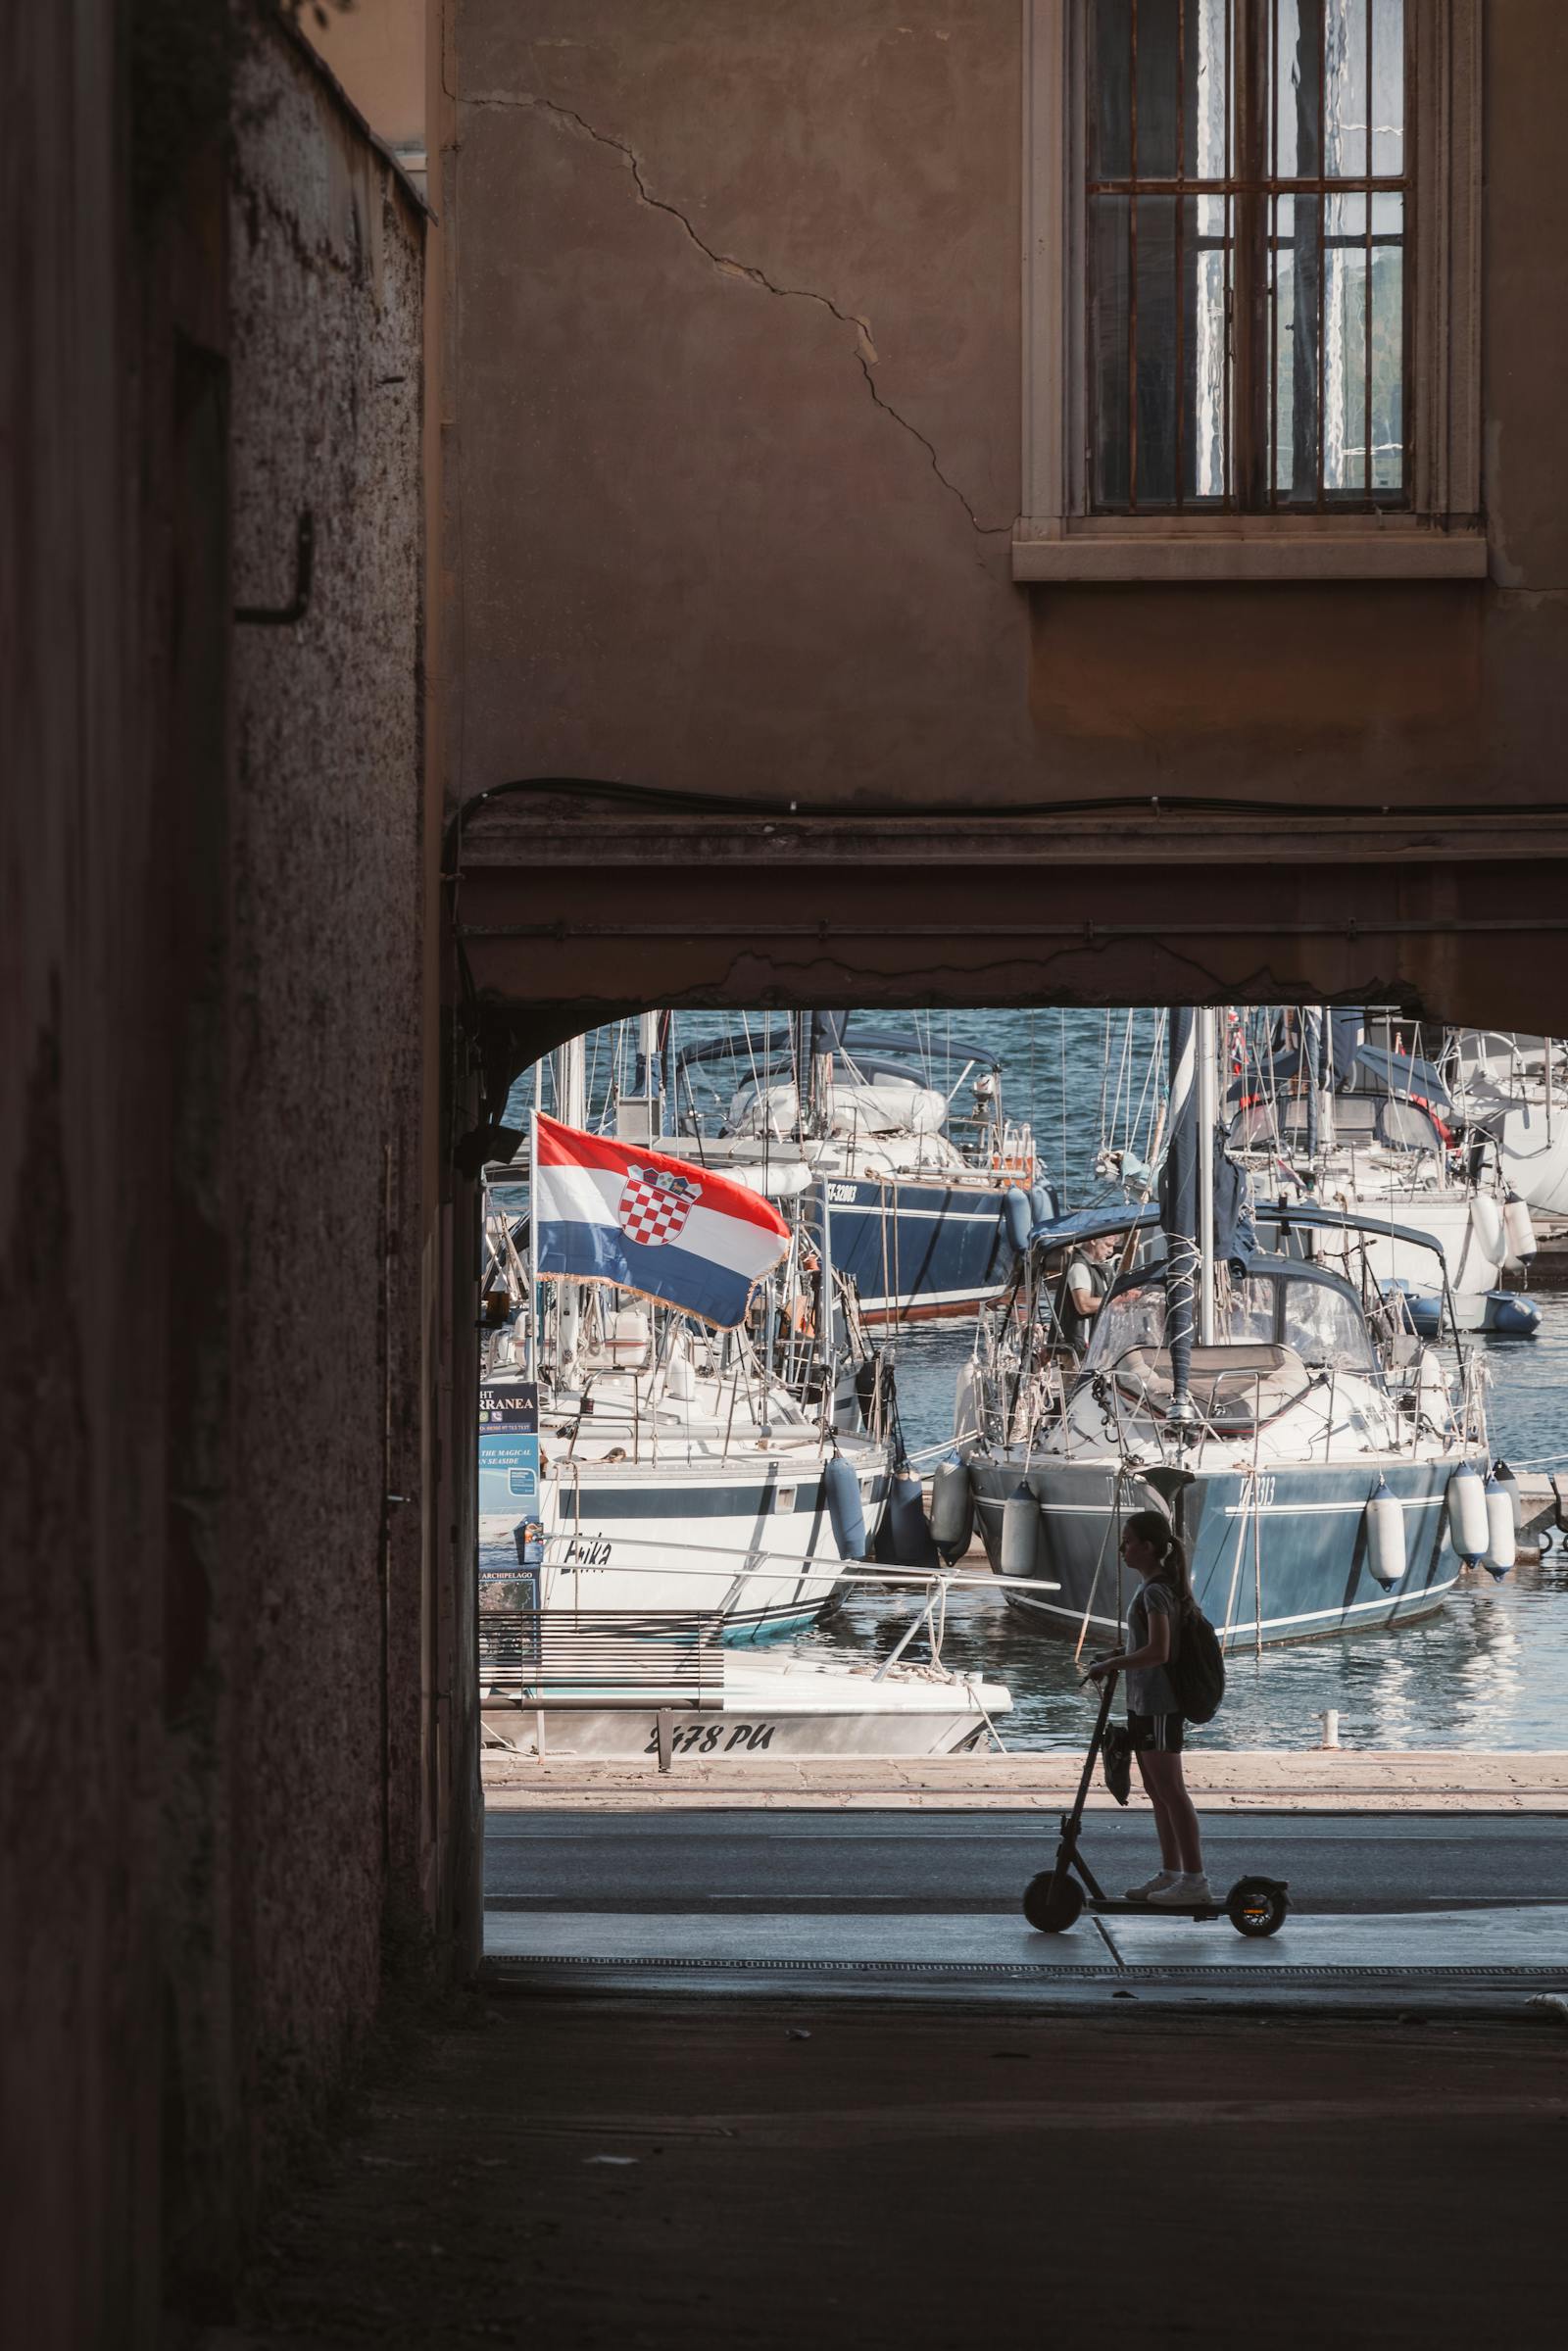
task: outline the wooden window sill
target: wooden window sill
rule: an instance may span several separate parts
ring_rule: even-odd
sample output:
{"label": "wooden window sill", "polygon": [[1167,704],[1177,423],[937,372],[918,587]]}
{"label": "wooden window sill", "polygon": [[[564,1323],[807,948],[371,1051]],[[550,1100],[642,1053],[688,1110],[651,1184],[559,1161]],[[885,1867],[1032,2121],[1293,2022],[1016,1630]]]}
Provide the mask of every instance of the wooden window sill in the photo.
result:
{"label": "wooden window sill", "polygon": [[1040,524],[1026,518],[1014,526],[1011,575],[1017,583],[1240,583],[1404,580],[1475,580],[1488,576],[1486,532],[1476,528],[1441,530],[1404,520],[1380,527],[1349,517],[1319,523],[1262,517],[1210,527],[1097,516],[1089,522]]}

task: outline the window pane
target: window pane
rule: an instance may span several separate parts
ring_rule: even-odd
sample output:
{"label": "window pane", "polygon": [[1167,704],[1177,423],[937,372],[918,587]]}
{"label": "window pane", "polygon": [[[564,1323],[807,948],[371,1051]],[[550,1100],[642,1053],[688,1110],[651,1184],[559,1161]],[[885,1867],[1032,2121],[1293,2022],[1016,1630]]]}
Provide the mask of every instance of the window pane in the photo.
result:
{"label": "window pane", "polygon": [[1366,440],[1365,409],[1366,264],[1366,197],[1357,193],[1328,198],[1325,273],[1323,381],[1323,487],[1328,493],[1363,492],[1365,485]]}
{"label": "window pane", "polygon": [[1174,505],[1176,496],[1176,421],[1179,414],[1176,311],[1176,197],[1158,196],[1137,199],[1137,259],[1136,377],[1137,390],[1136,501],[1140,507]]}
{"label": "window pane", "polygon": [[1186,52],[1184,68],[1185,170],[1187,178],[1221,179],[1227,172],[1227,32],[1229,0],[1186,0]]}
{"label": "window pane", "polygon": [[1374,490],[1401,490],[1404,482],[1404,419],[1403,397],[1404,334],[1403,298],[1403,198],[1387,192],[1372,198],[1373,257],[1371,287],[1372,475]]}
{"label": "window pane", "polygon": [[1131,72],[1133,0],[1091,0],[1088,47],[1090,87],[1088,92],[1089,172],[1092,181],[1127,177],[1131,171]]}
{"label": "window pane", "polygon": [[1226,497],[1229,481],[1227,442],[1226,227],[1229,200],[1216,195],[1183,199],[1184,302],[1183,495],[1191,501],[1216,501]]}
{"label": "window pane", "polygon": [[1276,206],[1273,269],[1275,324],[1272,479],[1277,499],[1297,504],[1317,503],[1319,294],[1321,200],[1314,196],[1279,196]]}
{"label": "window pane", "polygon": [[1405,170],[1404,117],[1404,0],[1373,0],[1372,171],[1375,176],[1399,176]]}
{"label": "window pane", "polygon": [[1182,0],[1139,0],[1137,23],[1137,90],[1136,171],[1141,179],[1172,178],[1177,175]]}
{"label": "window pane", "polygon": [[1275,174],[1281,178],[1316,177],[1319,173],[1322,80],[1323,0],[1275,0],[1273,62],[1276,88],[1274,114]]}
{"label": "window pane", "polygon": [[1364,177],[1368,169],[1368,101],[1367,69],[1369,0],[1326,0],[1324,37],[1324,177]]}
{"label": "window pane", "polygon": [[1094,493],[1097,504],[1125,507],[1130,495],[1129,453],[1128,269],[1129,199],[1119,196],[1102,196],[1089,199],[1088,223],[1091,276],[1088,326],[1088,351],[1093,408]]}

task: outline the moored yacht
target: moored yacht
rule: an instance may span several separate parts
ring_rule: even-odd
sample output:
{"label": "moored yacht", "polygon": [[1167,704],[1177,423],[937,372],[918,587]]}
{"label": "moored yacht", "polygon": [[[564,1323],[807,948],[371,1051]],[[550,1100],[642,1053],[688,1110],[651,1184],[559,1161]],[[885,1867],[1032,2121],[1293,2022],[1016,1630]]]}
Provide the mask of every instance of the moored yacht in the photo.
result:
{"label": "moored yacht", "polygon": [[[1007,1595],[1077,1641],[1102,1646],[1121,1621],[1128,1594],[1118,1549],[1121,1521],[1139,1506],[1163,1508],[1184,1538],[1198,1601],[1230,1648],[1405,1623],[1438,1608],[1468,1561],[1510,1566],[1512,1534],[1488,1518],[1485,1414],[1473,1368],[1461,1365],[1457,1386],[1363,1264],[1359,1283],[1313,1257],[1320,1239],[1345,1247],[1360,1219],[1300,1201],[1254,1211],[1271,1247],[1256,1249],[1244,1221],[1216,1244],[1212,1207],[1214,1084],[1210,1022],[1202,1064],[1205,1118],[1198,1118],[1191,1014],[1172,1021],[1171,1150],[1160,1221],[1107,1210],[1102,1229],[1133,1232],[1133,1246],[1098,1318],[1088,1352],[1061,1402],[1018,1419],[1033,1368],[1027,1345],[1012,1369],[1010,1391],[981,1407],[982,1440],[970,1454],[969,1475],[985,1548],[999,1575],[1056,1579],[1061,1591]],[[1368,1250],[1390,1238],[1414,1250],[1431,1244],[1402,1226],[1371,1231]]]}
{"label": "moored yacht", "polygon": [[[913,1032],[870,1030],[851,1011],[800,1015],[777,1040],[727,1037],[691,1046],[677,1055],[681,1147],[696,1161],[752,1181],[762,1168],[771,1197],[797,1192],[809,1228],[832,1221],[834,1262],[857,1291],[862,1314],[871,1325],[962,1314],[996,1294],[1009,1276],[1027,1225],[1054,1209],[1054,1196],[1040,1172],[1032,1130],[1004,1113],[1001,1066],[993,1055],[965,1049],[957,1081],[947,1093],[933,1084],[920,1040]],[[953,1106],[965,1086],[971,1098],[965,1112]]]}

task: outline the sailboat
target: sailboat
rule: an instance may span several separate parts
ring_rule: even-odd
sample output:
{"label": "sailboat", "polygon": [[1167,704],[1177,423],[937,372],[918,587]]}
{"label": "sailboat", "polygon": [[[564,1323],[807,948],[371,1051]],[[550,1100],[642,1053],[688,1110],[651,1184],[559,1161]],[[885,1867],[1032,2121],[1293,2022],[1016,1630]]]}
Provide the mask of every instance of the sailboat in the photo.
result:
{"label": "sailboat", "polygon": [[[1313,1200],[1356,1218],[1367,1232],[1366,1260],[1381,1284],[1402,1288],[1422,1328],[1435,1330],[1446,1305],[1460,1329],[1529,1337],[1539,1326],[1539,1311],[1521,1291],[1506,1287],[1505,1274],[1520,1274],[1537,1249],[1528,1208],[1500,1176],[1493,1149],[1464,1152],[1449,1124],[1460,1116],[1438,1067],[1403,1048],[1403,1038],[1385,1023],[1385,1045],[1373,1043],[1373,1022],[1360,1008],[1317,1007],[1290,1017],[1292,1034],[1281,1029],[1230,1089],[1239,1103],[1229,1131],[1230,1149],[1285,1196]],[[1438,1246],[1442,1260],[1399,1241],[1398,1227],[1413,1228]]]}
{"label": "sailboat", "polygon": [[1445,1043],[1442,1066],[1459,1115],[1493,1140],[1501,1178],[1534,1211],[1552,1216],[1568,1215],[1568,1078],[1562,1039],[1492,1031],[1452,1030]]}
{"label": "sailboat", "polygon": [[[1483,1394],[1473,1366],[1460,1359],[1456,1381],[1370,1272],[1366,1258],[1392,1236],[1401,1248],[1432,1250],[1424,1235],[1296,1198],[1254,1206],[1250,1230],[1240,1171],[1216,1146],[1218,1087],[1212,1012],[1172,1014],[1168,1152],[1159,1207],[1070,1220],[1080,1241],[1094,1229],[1127,1235],[1121,1269],[1099,1314],[1085,1359],[1062,1401],[1019,1418],[1033,1360],[1026,1344],[1004,1394],[982,1395],[968,1470],[981,1535],[1000,1577],[1056,1579],[1058,1592],[1008,1591],[1007,1597],[1081,1644],[1114,1636],[1130,1596],[1119,1556],[1120,1525],[1133,1510],[1153,1505],[1170,1516],[1188,1550],[1196,1596],[1228,1649],[1409,1623],[1439,1608],[1468,1563],[1511,1567],[1514,1538],[1510,1496],[1489,1479]],[[1321,1259],[1319,1244],[1345,1249],[1361,1236],[1358,1282]],[[1044,1249],[1060,1238],[1045,1224],[1031,1246]]]}
{"label": "sailboat", "polygon": [[[808,1623],[829,1602],[845,1560],[868,1556],[889,1494],[890,1446],[871,1386],[872,1426],[864,1426],[854,1383],[841,1380],[832,1316],[815,1347],[815,1377],[791,1388],[777,1373],[772,1282],[799,1245],[787,1221],[755,1192],[650,1146],[633,1146],[533,1113],[528,1230],[503,1208],[490,1220],[492,1284],[505,1315],[489,1343],[481,1391],[479,1503],[481,1545],[516,1542],[517,1564],[505,1581],[533,1609],[718,1613],[730,1638]],[[581,1040],[564,1050],[555,1100],[583,1118]],[[538,1465],[515,1436],[530,1411],[537,1416]],[[831,1263],[822,1269],[823,1295],[834,1295]]]}
{"label": "sailboat", "polygon": [[[878,1324],[968,1314],[1004,1285],[1029,1223],[1055,1210],[1055,1196],[1041,1174],[1031,1129],[1004,1112],[1001,1063],[990,1053],[964,1049],[959,1076],[946,1094],[934,1084],[919,1037],[912,1031],[868,1029],[855,1012],[840,1010],[796,1015],[780,1038],[732,1035],[688,1046],[674,1056],[682,1145],[696,1161],[743,1177],[763,1169],[771,1196],[802,1195],[804,1214],[813,1226],[832,1214],[837,1267],[855,1286],[865,1322]],[[967,1084],[972,1102],[963,1114],[953,1106]]]}

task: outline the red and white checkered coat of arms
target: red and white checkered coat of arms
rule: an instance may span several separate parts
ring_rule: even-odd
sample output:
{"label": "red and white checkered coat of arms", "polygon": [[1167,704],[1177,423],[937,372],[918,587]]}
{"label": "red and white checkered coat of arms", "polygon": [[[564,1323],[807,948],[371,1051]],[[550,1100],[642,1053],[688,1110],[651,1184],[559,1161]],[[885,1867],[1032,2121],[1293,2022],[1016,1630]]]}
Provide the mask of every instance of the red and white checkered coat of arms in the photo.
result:
{"label": "red and white checkered coat of arms", "polygon": [[627,1169],[625,1182],[616,1207],[617,1225],[630,1241],[644,1246],[661,1246],[679,1236],[693,1206],[701,1197],[701,1186],[671,1171],[641,1167],[633,1163]]}

